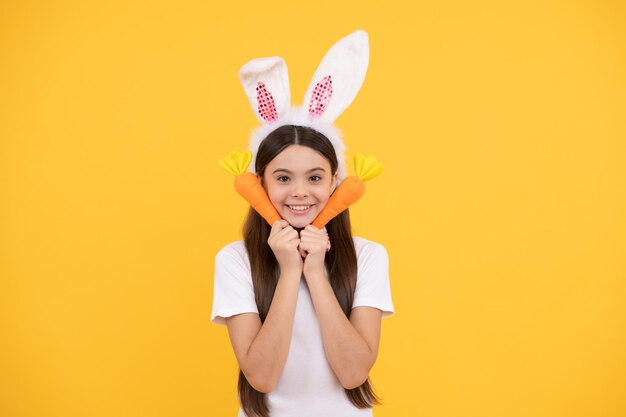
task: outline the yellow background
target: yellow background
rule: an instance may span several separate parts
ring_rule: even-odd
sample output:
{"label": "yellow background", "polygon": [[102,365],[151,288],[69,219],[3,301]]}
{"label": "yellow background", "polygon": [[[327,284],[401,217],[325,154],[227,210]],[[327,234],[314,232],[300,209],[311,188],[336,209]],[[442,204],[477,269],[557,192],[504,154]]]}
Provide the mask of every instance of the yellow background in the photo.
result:
{"label": "yellow background", "polygon": [[374,155],[387,167],[382,176],[368,183],[365,197],[351,209],[355,234],[383,243],[388,248],[395,315],[384,320],[379,359],[370,375],[385,404],[375,409],[376,417],[625,416],[626,408],[626,9],[622,1],[269,2],[41,1],[2,2],[0,6],[0,324],[0,415],[10,417],[235,416],[237,367],[225,328],[210,323],[214,254],[226,243],[239,239],[246,206],[232,188],[232,179],[216,162],[230,151],[245,149],[251,129],[258,125],[237,78],[238,68],[253,57],[280,55],[288,62],[293,104],[300,104],[308,82],[323,55],[335,41],[361,27],[370,34],[371,60],[365,82],[351,107],[337,120],[350,151]]}

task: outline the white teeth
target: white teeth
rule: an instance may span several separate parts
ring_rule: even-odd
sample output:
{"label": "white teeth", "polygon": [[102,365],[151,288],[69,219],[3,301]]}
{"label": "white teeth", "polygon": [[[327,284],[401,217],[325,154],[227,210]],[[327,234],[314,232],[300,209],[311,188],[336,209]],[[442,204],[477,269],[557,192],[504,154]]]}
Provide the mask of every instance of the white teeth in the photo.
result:
{"label": "white teeth", "polygon": [[297,211],[304,211],[311,207],[310,205],[308,206],[287,206],[291,209]]}

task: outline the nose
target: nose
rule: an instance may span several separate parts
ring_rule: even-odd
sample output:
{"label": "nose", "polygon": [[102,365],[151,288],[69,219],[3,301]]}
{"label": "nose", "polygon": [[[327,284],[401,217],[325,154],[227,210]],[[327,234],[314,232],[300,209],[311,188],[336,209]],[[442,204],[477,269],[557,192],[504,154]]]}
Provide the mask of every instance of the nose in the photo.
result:
{"label": "nose", "polygon": [[309,194],[309,192],[305,181],[294,181],[293,183],[292,196],[295,197],[307,197]]}

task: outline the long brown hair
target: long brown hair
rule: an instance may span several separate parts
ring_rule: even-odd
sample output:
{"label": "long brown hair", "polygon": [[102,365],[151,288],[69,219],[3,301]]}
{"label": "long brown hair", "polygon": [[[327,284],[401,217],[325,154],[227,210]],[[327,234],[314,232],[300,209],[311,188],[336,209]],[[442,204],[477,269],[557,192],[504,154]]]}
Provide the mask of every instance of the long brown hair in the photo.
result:
{"label": "long brown hair", "polygon": [[[271,229],[267,223],[254,209],[250,208],[243,230],[244,239],[250,262],[255,298],[261,322],[264,322],[270,307],[280,273],[278,263],[271,249],[267,243]],[[330,237],[332,249],[325,255],[325,263],[333,291],[345,315],[349,318],[351,311],[357,279],[357,258],[351,231],[349,211],[345,210],[327,224],[326,228]],[[329,161],[333,176],[337,171],[338,163],[335,151],[330,141],[316,130],[302,126],[287,125],[278,128],[269,134],[260,144],[255,161],[256,173],[262,178],[269,162],[287,147],[295,144],[309,147],[317,151]],[[242,408],[248,416],[270,417],[265,394],[252,388],[240,369],[238,384],[238,393]],[[344,389],[349,400],[358,408],[369,408],[376,404],[380,404],[380,399],[375,394],[368,378],[362,385],[353,389]]]}

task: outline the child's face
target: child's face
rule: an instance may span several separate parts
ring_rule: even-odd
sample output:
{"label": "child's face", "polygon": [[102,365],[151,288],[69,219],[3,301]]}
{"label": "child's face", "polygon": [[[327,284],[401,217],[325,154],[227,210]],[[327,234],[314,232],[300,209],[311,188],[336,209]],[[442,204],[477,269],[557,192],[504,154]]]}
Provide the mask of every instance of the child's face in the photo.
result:
{"label": "child's face", "polygon": [[306,146],[296,145],[291,145],[278,154],[266,167],[263,179],[270,200],[282,218],[287,221],[295,228],[303,228],[312,223],[318,214],[326,205],[330,195],[336,187],[338,174],[332,175],[330,163],[318,152]]}

